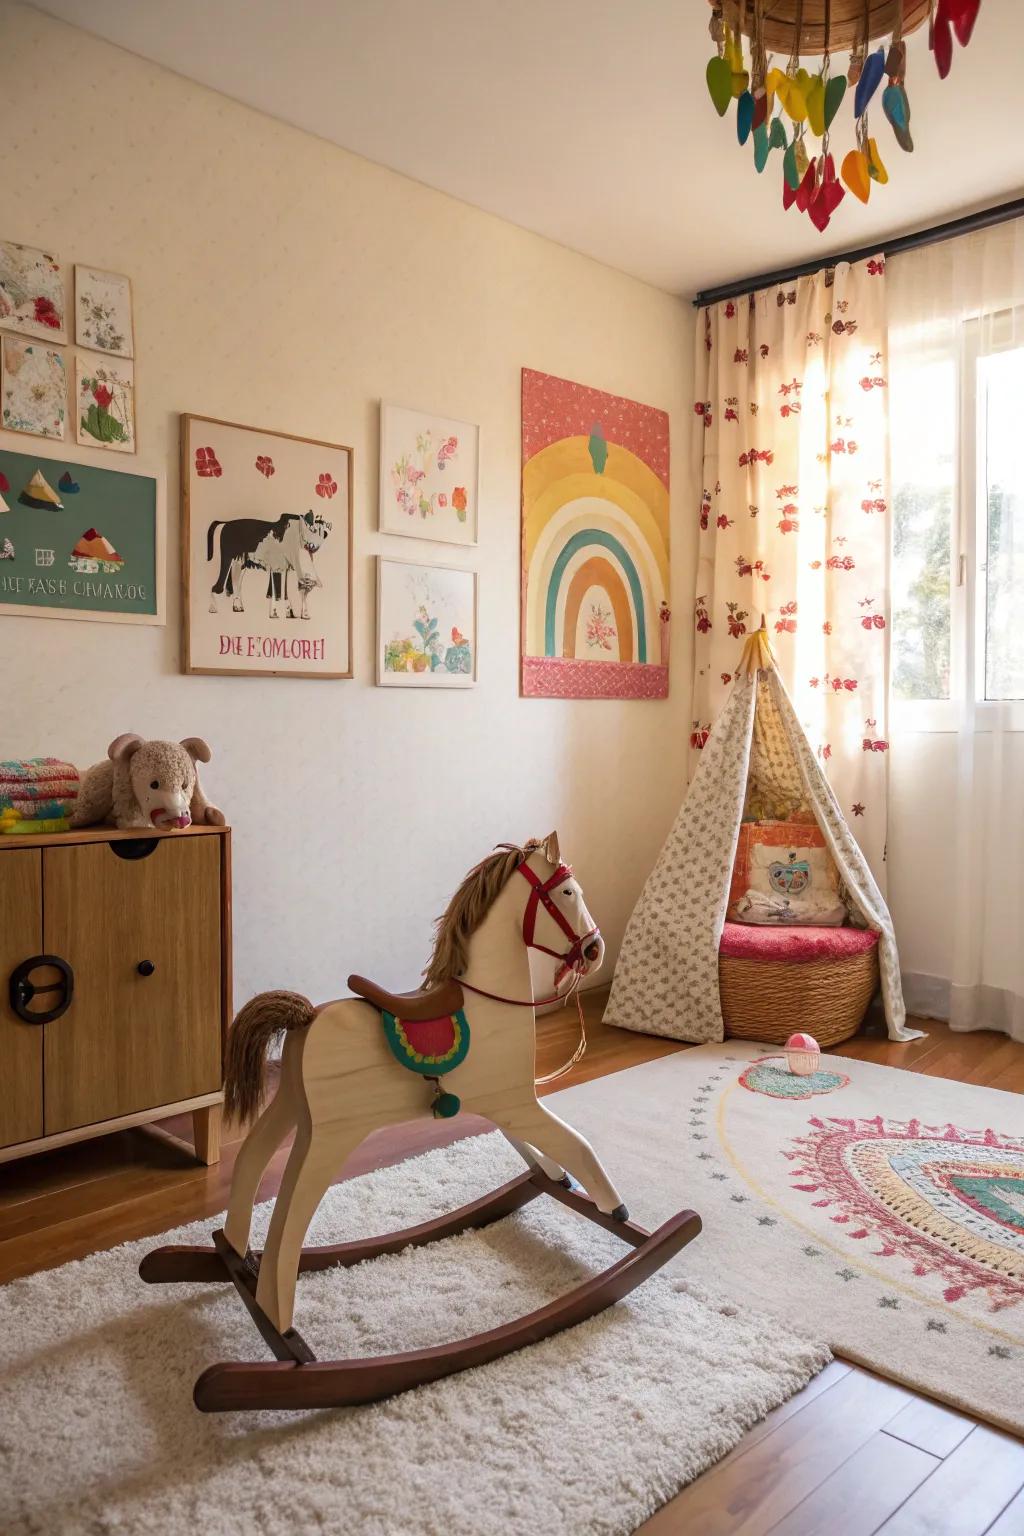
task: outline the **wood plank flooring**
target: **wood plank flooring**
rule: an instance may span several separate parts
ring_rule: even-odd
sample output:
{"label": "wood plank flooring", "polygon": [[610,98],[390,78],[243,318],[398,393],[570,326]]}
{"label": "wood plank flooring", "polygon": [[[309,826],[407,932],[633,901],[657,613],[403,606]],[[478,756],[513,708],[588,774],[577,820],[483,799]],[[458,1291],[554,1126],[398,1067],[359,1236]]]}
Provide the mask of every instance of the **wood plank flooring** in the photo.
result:
{"label": "wood plank flooring", "polygon": [[[802,1391],[749,1431],[733,1452],[677,1496],[641,1527],[644,1536],[883,1536],[1024,1536],[1024,1443],[838,1359]],[[192,1160],[190,1116],[157,1127],[131,1130],[0,1167],[0,1282],[223,1210],[239,1135],[229,1130],[220,1164],[206,1169]],[[928,1038],[901,1046],[890,1042],[875,1024],[836,1053],[957,1080],[1024,1093],[1024,1046],[990,1033],[961,1035],[927,1020]],[[606,994],[600,990],[587,996],[589,1051],[572,1072],[543,1091],[548,1092],[688,1048],[672,1042],[604,1027],[599,1021]],[[344,1170],[349,1177],[489,1128],[486,1122],[464,1118],[458,1123],[426,1122],[377,1133],[360,1148]],[[551,1071],[570,1055],[576,1043],[575,1011],[563,1010],[539,1020],[537,1072]],[[286,1149],[272,1163],[261,1192],[265,1199],[279,1188]]]}

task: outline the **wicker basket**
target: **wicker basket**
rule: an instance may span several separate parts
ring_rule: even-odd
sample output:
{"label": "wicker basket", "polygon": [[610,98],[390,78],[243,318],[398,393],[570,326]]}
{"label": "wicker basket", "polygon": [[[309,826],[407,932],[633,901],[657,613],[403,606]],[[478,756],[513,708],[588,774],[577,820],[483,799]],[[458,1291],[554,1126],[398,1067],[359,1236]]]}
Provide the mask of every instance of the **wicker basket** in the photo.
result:
{"label": "wicker basket", "polygon": [[855,1035],[879,984],[877,946],[868,950],[844,957],[794,962],[719,956],[719,971],[721,1004],[726,1036],[782,1045],[796,1029],[812,1034],[824,1049]]}

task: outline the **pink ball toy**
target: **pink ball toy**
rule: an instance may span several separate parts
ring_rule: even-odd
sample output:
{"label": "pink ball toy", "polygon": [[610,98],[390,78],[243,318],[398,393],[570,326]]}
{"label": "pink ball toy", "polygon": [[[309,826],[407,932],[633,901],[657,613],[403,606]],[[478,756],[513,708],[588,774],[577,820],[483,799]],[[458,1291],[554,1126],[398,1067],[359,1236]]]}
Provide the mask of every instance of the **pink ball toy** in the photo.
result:
{"label": "pink ball toy", "polygon": [[793,1033],[786,1042],[784,1049],[790,1071],[797,1076],[809,1076],[817,1070],[820,1062],[820,1048],[813,1036],[805,1033]]}

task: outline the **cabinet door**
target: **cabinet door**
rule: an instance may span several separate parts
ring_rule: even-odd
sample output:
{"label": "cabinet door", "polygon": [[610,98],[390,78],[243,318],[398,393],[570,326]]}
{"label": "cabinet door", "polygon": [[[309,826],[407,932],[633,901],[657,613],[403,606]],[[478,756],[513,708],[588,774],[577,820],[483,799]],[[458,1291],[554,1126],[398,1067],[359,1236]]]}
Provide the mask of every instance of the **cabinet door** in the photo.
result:
{"label": "cabinet door", "polygon": [[43,1026],[23,1023],[10,1007],[9,978],[16,965],[42,951],[41,855],[39,850],[5,848],[0,857],[0,1146],[7,1146],[43,1135]]}
{"label": "cabinet door", "polygon": [[159,839],[149,855],[135,860],[119,857],[108,842],[43,850],[44,932],[47,950],[69,961],[75,976],[73,1003],[66,1013],[45,1030],[45,1129],[50,1134],[217,1090],[221,1083],[221,1030],[220,837],[198,835]]}

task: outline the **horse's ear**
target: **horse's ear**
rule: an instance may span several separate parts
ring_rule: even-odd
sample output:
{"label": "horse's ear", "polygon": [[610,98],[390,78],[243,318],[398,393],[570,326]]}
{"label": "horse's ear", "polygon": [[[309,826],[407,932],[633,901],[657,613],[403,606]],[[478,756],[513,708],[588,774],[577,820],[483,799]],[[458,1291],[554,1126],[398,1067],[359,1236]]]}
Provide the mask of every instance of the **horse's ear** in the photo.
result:
{"label": "horse's ear", "polygon": [[553,831],[546,839],[543,846],[544,852],[548,862],[557,867],[561,862],[558,837],[557,832]]}

